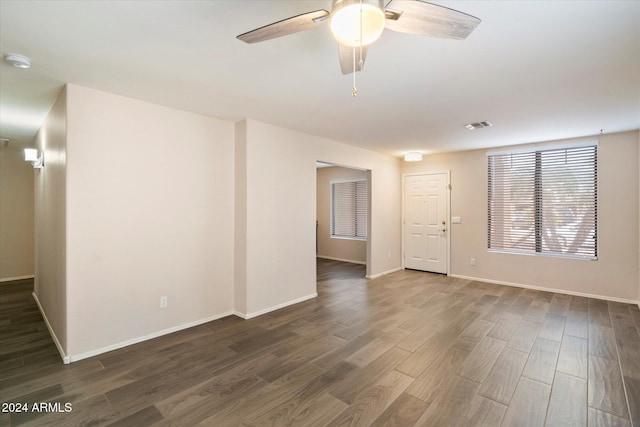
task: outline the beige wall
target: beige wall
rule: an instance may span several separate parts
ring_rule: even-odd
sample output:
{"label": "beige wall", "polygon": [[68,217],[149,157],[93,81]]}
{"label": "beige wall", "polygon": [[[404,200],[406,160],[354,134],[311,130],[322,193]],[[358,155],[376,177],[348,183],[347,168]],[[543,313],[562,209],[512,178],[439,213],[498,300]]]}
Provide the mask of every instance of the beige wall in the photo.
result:
{"label": "beige wall", "polygon": [[246,274],[246,311],[239,314],[249,317],[297,301],[312,297],[316,294],[315,261],[316,174],[316,160],[371,170],[372,201],[369,259],[367,263],[368,274],[374,276],[398,269],[400,265],[400,160],[366,150],[247,119],[242,124],[246,137],[245,160],[236,159],[236,169],[239,162],[245,162],[246,218],[246,230],[236,230],[236,241],[243,235],[246,243],[246,259],[237,259],[236,279],[240,270]]}
{"label": "beige wall", "polygon": [[[368,271],[372,276],[386,273],[400,268],[400,163],[395,158],[253,121],[233,123],[159,106],[70,84],[62,93],[38,135],[38,146],[45,150],[45,168],[36,173],[36,294],[67,362],[77,360],[236,312],[246,318],[315,296],[315,221],[316,159],[372,170],[369,180],[380,196],[373,197],[370,231]],[[159,303],[162,296],[168,297],[168,308],[160,309]]]}
{"label": "beige wall", "polygon": [[[67,241],[68,355],[73,359],[229,314],[233,311],[234,131],[232,123],[139,101],[69,84],[68,91],[67,181]],[[161,310],[159,303],[162,296],[168,296],[168,307]]]}
{"label": "beige wall", "polygon": [[67,261],[66,182],[67,91],[65,87],[60,94],[36,137],[36,147],[44,152],[44,168],[35,171],[35,281],[34,292],[48,321],[59,349],[66,353],[68,341]]}
{"label": "beige wall", "polygon": [[0,148],[0,282],[14,279],[33,277],[34,272],[34,170],[30,163],[24,161],[24,145],[11,142],[5,147]]}
{"label": "beige wall", "polygon": [[335,181],[356,180],[367,180],[367,171],[335,166],[333,167],[317,168],[317,191],[316,195],[318,230],[318,256],[327,258],[366,264],[366,241],[334,238],[330,237],[331,182]]}
{"label": "beige wall", "polygon": [[[451,224],[451,274],[455,275],[559,290],[564,292],[585,294],[635,301],[638,297],[639,222],[638,131],[590,137],[599,140],[598,161],[598,190],[599,206],[598,219],[599,259],[595,261],[494,253],[488,252],[486,248],[487,200],[487,170],[486,150],[478,150],[426,156],[422,162],[404,164],[403,173],[408,173],[451,170],[451,216],[462,216],[462,224]],[[477,266],[470,266],[470,257],[477,260]],[[572,141],[557,141],[563,143]]]}

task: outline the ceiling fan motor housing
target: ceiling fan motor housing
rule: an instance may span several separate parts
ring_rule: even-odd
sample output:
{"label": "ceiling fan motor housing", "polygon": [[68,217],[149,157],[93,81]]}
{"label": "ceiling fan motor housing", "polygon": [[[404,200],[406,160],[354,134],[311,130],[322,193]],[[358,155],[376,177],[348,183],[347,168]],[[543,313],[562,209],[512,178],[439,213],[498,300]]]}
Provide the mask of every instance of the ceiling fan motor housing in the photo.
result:
{"label": "ceiling fan motor housing", "polygon": [[385,27],[384,0],[334,0],[332,5],[331,20],[330,28],[335,38],[342,44],[349,46],[366,46],[378,39]]}

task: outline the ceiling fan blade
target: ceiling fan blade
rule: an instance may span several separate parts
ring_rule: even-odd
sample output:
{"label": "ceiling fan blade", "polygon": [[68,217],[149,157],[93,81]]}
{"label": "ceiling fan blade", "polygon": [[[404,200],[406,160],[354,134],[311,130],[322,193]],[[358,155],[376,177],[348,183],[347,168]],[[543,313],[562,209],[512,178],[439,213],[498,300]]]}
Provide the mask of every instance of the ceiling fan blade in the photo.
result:
{"label": "ceiling fan blade", "polygon": [[450,8],[425,2],[420,0],[392,0],[386,7],[386,14],[390,19],[386,19],[386,28],[399,32],[423,35],[434,37],[456,39],[465,39],[482,21],[478,18]]}
{"label": "ceiling fan blade", "polygon": [[[341,70],[344,75],[349,74],[354,72],[354,47],[344,45],[339,43],[339,57]],[[355,47],[355,71],[361,71],[364,66],[364,62],[366,59],[367,50],[367,46],[363,46],[362,48],[358,47]],[[360,56],[360,49],[362,49],[362,58]],[[360,62],[361,58],[362,60],[362,67],[361,69]]]}
{"label": "ceiling fan blade", "polygon": [[236,38],[247,43],[254,43],[272,39],[314,28],[324,23],[331,14],[327,10],[322,9],[291,17],[250,31],[237,36]]}

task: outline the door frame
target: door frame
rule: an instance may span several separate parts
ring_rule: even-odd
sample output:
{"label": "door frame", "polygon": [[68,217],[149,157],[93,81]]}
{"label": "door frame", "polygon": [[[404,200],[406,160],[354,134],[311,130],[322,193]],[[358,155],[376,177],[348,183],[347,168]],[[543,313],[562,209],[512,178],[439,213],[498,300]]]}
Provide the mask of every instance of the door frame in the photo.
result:
{"label": "door frame", "polygon": [[[316,172],[314,175],[314,187],[316,196],[314,199],[314,210],[317,224],[317,212],[318,208],[317,203],[318,170],[317,163],[322,163],[333,166],[366,172],[367,192],[367,228],[366,253],[365,270],[365,278],[371,278],[372,258],[372,220],[373,215],[372,208],[372,178],[373,170],[369,168],[364,168],[326,160],[316,160]],[[339,182],[339,179],[333,182]],[[349,179],[345,179],[344,181],[349,181]],[[344,261],[340,259],[336,259],[339,261]],[[314,263],[314,270],[315,268],[315,261]],[[317,282],[316,284],[316,291],[317,289]],[[317,251],[316,255],[315,260],[317,257]]]}
{"label": "door frame", "polygon": [[402,247],[401,266],[404,271],[405,267],[405,192],[406,178],[412,176],[418,176],[442,174],[446,175],[446,190],[445,198],[446,212],[445,216],[447,220],[446,246],[446,252],[447,260],[446,264],[447,276],[451,276],[451,270],[450,266],[451,260],[451,216],[450,207],[451,191],[450,170],[446,170],[442,171],[416,172],[402,174],[402,203],[401,209],[402,231],[402,238],[401,243]]}

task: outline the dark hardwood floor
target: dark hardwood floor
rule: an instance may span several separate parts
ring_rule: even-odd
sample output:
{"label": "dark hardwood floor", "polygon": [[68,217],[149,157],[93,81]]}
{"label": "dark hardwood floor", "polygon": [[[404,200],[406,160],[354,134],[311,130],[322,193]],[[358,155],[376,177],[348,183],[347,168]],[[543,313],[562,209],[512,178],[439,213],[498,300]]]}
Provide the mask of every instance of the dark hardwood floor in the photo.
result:
{"label": "dark hardwood floor", "polygon": [[[640,308],[632,305],[469,281],[406,270],[372,280],[364,279],[364,266],[318,260],[318,297],[250,320],[229,317],[64,366],[31,297],[32,281],[0,283],[0,400],[5,410],[10,403],[28,404],[29,412],[0,413],[1,426],[74,426],[78,425],[163,426],[321,426],[361,425],[366,426],[640,426]],[[44,412],[33,412],[33,403],[52,403]]]}

